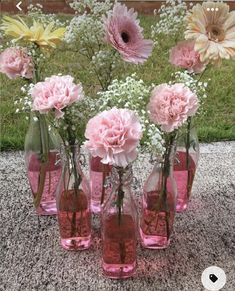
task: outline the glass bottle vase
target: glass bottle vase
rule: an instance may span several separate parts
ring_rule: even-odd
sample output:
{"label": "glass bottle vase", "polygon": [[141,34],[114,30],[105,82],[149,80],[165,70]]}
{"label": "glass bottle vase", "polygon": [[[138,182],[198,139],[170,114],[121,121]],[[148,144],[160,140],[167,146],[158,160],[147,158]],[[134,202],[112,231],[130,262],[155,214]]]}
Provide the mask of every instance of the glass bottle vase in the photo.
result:
{"label": "glass bottle vase", "polygon": [[50,126],[46,118],[46,116],[37,112],[32,112],[31,115],[29,128],[25,140],[25,158],[27,174],[29,182],[33,195],[35,208],[38,215],[52,215],[57,213],[56,204],[56,189],[59,182],[62,170],[60,155],[60,148],[62,141],[60,136],[54,128]]}
{"label": "glass bottle vase", "polygon": [[104,275],[108,277],[117,279],[130,277],[134,275],[136,268],[136,257],[137,235],[137,210],[136,205],[131,193],[131,183],[133,176],[131,167],[127,167],[126,169],[113,167],[111,176],[112,190],[110,195],[103,208],[102,215],[102,266]]}
{"label": "glass bottle vase", "polygon": [[60,238],[62,247],[68,250],[83,250],[89,248],[91,241],[91,221],[90,198],[90,189],[89,184],[81,169],[80,160],[79,147],[75,145],[73,146],[65,146],[63,152],[63,170],[57,192],[57,197],[58,221],[60,233]]}
{"label": "glass bottle vase", "polygon": [[197,133],[195,127],[191,126],[191,120],[186,130],[182,131],[179,136],[177,142],[177,148],[176,155],[174,163],[174,175],[177,185],[177,189],[176,210],[178,212],[182,212],[187,208],[188,204],[191,194],[193,183],[199,158],[199,145]]}
{"label": "glass bottle vase", "polygon": [[107,198],[110,193],[110,187],[106,187],[106,180],[110,175],[112,166],[105,164],[102,163],[100,157],[94,157],[90,155],[90,176],[91,198],[91,209],[93,213],[98,213],[101,211],[101,207],[105,202]]}
{"label": "glass bottle vase", "polygon": [[158,160],[154,166],[152,171],[145,183],[143,188],[142,205],[140,223],[140,233],[141,243],[143,247],[151,249],[165,249],[170,243],[170,237],[173,230],[173,227],[175,215],[175,207],[177,191],[173,175],[173,161],[175,149],[175,146],[171,146],[167,149],[163,160]]}

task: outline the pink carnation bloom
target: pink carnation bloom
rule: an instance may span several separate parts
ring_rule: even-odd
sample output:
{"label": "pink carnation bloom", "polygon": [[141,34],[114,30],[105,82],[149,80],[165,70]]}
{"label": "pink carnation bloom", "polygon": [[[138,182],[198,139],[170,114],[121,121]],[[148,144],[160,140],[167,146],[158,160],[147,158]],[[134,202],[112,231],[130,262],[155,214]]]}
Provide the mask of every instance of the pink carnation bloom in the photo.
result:
{"label": "pink carnation bloom", "polygon": [[187,87],[181,83],[177,83],[172,85],[162,84],[154,88],[151,96],[150,101],[147,107],[149,114],[150,119],[156,124],[161,126],[161,129],[166,132],[171,132],[175,129],[179,128],[187,119],[189,116],[193,116],[196,112],[198,108],[198,99],[196,95]]}
{"label": "pink carnation bloom", "polygon": [[126,6],[119,3],[116,3],[113,8],[113,11],[109,13],[108,17],[104,18],[105,40],[109,43],[120,53],[122,57],[125,61],[135,63],[135,64],[142,63],[150,56],[153,48],[153,41],[144,39],[142,33],[143,29],[139,25],[139,20],[137,20],[137,13],[135,13],[133,9],[128,10]]}
{"label": "pink carnation bloom", "polygon": [[171,64],[181,68],[187,69],[189,73],[200,73],[205,70],[206,66],[206,64],[200,61],[200,54],[194,49],[195,43],[194,41],[180,41],[176,46],[172,48],[170,52],[170,56],[169,60]]}
{"label": "pink carnation bloom", "polygon": [[29,79],[33,78],[33,64],[32,59],[27,53],[26,49],[10,48],[6,48],[0,55],[0,72],[1,72],[7,75],[10,79],[14,79],[18,77],[23,77]]}
{"label": "pink carnation bloom", "polygon": [[126,109],[119,109],[115,108],[103,112],[91,119],[89,121],[86,128],[85,137],[89,140],[85,142],[85,146],[95,158],[97,156],[102,158],[102,163],[107,164],[113,165],[121,167],[126,167],[130,163],[136,159],[137,155],[137,147],[142,136],[142,132],[140,123],[138,118],[133,111]]}
{"label": "pink carnation bloom", "polygon": [[44,82],[39,82],[35,85],[31,91],[31,93],[33,100],[33,104],[32,109],[40,112],[41,113],[48,113],[50,110],[55,109],[55,114],[57,118],[62,117],[63,115],[62,109],[83,98],[83,90],[81,84],[77,85],[73,83],[74,78],[68,75],[66,76],[51,76],[50,78],[46,78]]}

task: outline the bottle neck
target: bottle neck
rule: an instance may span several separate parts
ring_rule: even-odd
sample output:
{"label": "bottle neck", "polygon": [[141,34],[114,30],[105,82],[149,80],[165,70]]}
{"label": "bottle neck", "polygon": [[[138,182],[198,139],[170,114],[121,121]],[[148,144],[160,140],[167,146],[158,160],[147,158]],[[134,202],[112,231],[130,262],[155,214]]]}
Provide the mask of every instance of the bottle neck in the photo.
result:
{"label": "bottle neck", "polygon": [[62,146],[62,157],[64,165],[64,167],[68,170],[65,172],[68,172],[70,177],[74,184],[73,188],[75,189],[79,189],[80,184],[82,180],[82,172],[80,164],[80,149],[78,145],[77,144],[75,145],[68,145]]}
{"label": "bottle neck", "polygon": [[169,176],[171,173],[173,167],[175,152],[176,154],[176,144],[177,132],[175,132],[168,134],[166,137],[165,150],[162,161],[162,167],[164,175]]}

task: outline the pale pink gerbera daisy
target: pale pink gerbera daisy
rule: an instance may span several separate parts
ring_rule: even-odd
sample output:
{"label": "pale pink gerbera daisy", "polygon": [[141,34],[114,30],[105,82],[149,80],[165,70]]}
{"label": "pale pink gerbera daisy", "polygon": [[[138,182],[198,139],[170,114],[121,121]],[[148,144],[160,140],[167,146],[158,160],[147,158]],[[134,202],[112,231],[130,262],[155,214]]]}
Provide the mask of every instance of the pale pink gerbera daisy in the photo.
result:
{"label": "pale pink gerbera daisy", "polygon": [[185,33],[185,38],[195,40],[195,50],[199,52],[200,56],[200,60],[203,62],[208,61],[216,62],[217,63],[221,61],[221,59],[235,59],[235,11],[229,12],[229,6],[224,3],[212,2],[211,1],[202,3],[202,5],[198,4],[193,7],[191,12],[189,12],[186,18],[187,24],[187,29]]}
{"label": "pale pink gerbera daisy", "polygon": [[109,43],[120,53],[122,57],[125,61],[135,63],[135,64],[142,63],[150,56],[153,48],[153,41],[144,39],[142,34],[143,28],[140,27],[139,22],[137,18],[137,14],[132,7],[129,11],[126,6],[119,3],[116,3],[113,8],[113,9],[109,14],[107,18],[104,18],[105,40]]}

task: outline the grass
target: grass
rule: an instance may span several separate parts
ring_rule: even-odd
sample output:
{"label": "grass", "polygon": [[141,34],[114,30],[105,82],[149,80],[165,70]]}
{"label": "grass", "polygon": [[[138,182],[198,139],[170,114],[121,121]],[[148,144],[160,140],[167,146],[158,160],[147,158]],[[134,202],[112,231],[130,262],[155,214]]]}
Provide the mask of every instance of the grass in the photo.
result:
{"label": "grass", "polygon": [[[235,73],[235,67],[234,62],[224,62],[221,68],[214,68],[206,72],[203,78],[206,79],[210,78],[208,90],[208,97],[204,105],[204,114],[199,116],[196,120],[200,142],[208,142],[226,140],[235,140],[235,132],[234,128],[235,120],[234,100],[235,92],[235,83],[234,79]],[[0,73],[1,93],[1,103],[0,107],[1,121],[1,150],[14,150],[23,149],[25,134],[28,126],[28,122],[23,113],[19,114],[14,113],[16,109],[14,102],[20,95],[20,89],[25,81],[19,79],[15,80],[10,80],[4,75]],[[150,84],[151,83],[159,84],[163,82],[168,82],[171,78],[171,74],[174,70],[168,61],[168,56],[169,48],[175,44],[175,39],[168,39],[164,37],[161,41],[160,46],[156,47],[150,59],[142,66],[127,66],[125,75],[136,71],[138,76]],[[44,75],[48,76],[59,73],[70,74],[84,83],[91,80],[81,68],[79,64],[79,59],[76,53],[66,48],[66,46],[62,46],[51,56],[48,63],[44,68]],[[150,16],[141,16],[141,22],[148,36],[150,32],[150,25],[154,22],[154,18]]]}

